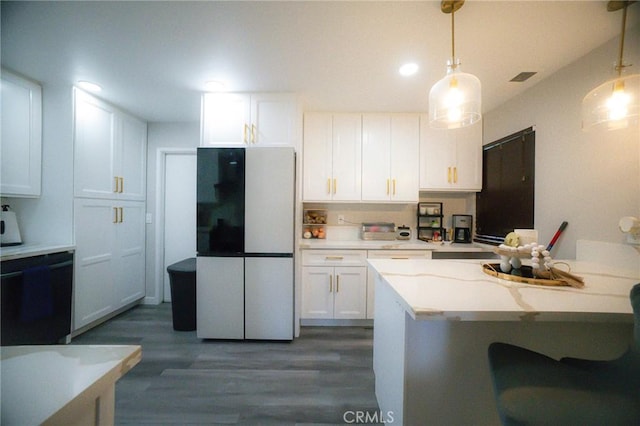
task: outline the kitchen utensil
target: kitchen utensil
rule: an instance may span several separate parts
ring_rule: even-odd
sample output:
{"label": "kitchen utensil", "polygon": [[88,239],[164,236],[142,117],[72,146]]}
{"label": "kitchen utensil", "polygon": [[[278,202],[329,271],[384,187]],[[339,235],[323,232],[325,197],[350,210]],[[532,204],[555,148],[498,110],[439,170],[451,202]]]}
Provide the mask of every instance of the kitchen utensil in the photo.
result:
{"label": "kitchen utensil", "polygon": [[568,222],[564,221],[563,221],[559,228],[556,232],[546,249],[548,251],[550,251],[558,239],[560,235],[568,225]]}

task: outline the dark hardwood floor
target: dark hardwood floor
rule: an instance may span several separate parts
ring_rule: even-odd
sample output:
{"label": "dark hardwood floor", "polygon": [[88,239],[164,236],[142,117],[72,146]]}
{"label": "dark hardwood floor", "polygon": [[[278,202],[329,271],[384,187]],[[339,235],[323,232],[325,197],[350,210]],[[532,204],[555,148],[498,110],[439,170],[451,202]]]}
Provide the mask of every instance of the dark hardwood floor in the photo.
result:
{"label": "dark hardwood floor", "polygon": [[142,361],[116,384],[116,425],[202,425],[225,424],[256,425],[319,425],[355,423],[356,417],[374,419],[378,409],[374,393],[374,378],[372,368],[372,329],[360,327],[303,327],[300,337],[291,342],[254,342],[217,341],[197,339],[195,332],[177,332],[172,329],[171,305],[166,303],[159,306],[141,305],[73,339],[72,344],[138,344],[142,346]]}

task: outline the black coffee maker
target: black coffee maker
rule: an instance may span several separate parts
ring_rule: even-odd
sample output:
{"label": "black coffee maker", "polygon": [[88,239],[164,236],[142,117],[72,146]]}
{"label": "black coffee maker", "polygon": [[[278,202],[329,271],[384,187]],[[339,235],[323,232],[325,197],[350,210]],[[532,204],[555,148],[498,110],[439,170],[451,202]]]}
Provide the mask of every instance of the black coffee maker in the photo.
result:
{"label": "black coffee maker", "polygon": [[453,243],[472,243],[472,215],[452,215],[453,239]]}

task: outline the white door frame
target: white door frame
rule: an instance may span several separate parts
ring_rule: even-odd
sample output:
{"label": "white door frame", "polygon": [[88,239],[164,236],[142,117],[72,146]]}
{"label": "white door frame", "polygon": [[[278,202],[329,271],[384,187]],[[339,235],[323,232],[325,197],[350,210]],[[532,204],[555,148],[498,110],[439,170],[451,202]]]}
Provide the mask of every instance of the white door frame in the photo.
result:
{"label": "white door frame", "polygon": [[198,148],[159,148],[157,152],[156,163],[156,204],[155,209],[156,213],[155,228],[155,289],[154,296],[147,296],[144,303],[149,304],[159,304],[163,302],[164,298],[164,288],[163,284],[164,268],[164,233],[165,219],[164,215],[165,203],[165,199],[164,195],[166,187],[165,181],[167,155],[196,155]]}

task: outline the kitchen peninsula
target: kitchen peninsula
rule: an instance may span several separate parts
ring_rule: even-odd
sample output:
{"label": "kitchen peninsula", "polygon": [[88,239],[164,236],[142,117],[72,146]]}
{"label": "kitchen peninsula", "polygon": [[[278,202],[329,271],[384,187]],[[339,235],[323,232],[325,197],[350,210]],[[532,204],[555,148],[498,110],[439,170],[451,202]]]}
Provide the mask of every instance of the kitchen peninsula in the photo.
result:
{"label": "kitchen peninsula", "polygon": [[390,413],[398,424],[411,425],[425,424],[454,425],[466,424],[499,425],[499,419],[494,403],[487,358],[487,346],[494,341],[502,341],[530,348],[554,357],[571,356],[595,359],[610,359],[619,356],[627,347],[632,337],[633,319],[629,298],[630,288],[640,281],[640,270],[618,269],[584,261],[569,261],[572,273],[585,278],[585,288],[535,286],[498,279],[482,272],[482,260],[415,260],[369,259],[370,273],[375,275],[374,366],[377,399],[382,413]]}

